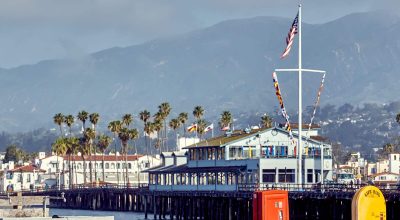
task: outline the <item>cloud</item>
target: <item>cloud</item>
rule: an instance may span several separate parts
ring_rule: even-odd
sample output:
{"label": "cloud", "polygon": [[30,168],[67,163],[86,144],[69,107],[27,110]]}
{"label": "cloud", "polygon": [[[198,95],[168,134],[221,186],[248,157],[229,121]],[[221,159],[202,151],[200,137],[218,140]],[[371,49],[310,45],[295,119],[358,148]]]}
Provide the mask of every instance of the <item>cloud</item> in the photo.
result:
{"label": "cloud", "polygon": [[[60,58],[76,53],[88,53],[116,46],[126,46],[158,38],[186,32],[211,25],[222,20],[267,15],[293,18],[297,10],[297,1],[291,0],[204,0],[200,1],[190,0],[112,0],[33,0],[0,0],[0,48],[0,66],[6,67],[35,62],[43,59]],[[311,23],[322,23],[350,13],[370,10],[376,8],[399,8],[399,0],[303,0],[304,21]],[[70,50],[69,46],[75,47]]]}

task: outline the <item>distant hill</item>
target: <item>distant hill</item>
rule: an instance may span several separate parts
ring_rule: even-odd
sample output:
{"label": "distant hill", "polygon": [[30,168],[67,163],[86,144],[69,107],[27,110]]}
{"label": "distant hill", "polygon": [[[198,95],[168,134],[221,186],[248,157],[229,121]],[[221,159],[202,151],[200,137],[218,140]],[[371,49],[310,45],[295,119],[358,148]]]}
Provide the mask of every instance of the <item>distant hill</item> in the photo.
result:
{"label": "distant hill", "polygon": [[[296,44],[287,60],[279,60],[280,55],[285,46],[284,40],[292,20],[273,17],[254,17],[256,18],[225,21],[213,26],[182,35],[151,41],[143,44],[122,48],[113,48],[86,56],[67,60],[50,60],[11,69],[0,69],[0,130],[12,131],[27,130],[41,126],[49,126],[52,122],[52,116],[59,112],[76,115],[79,110],[95,111],[101,114],[103,123],[124,113],[137,113],[145,108],[153,112],[158,104],[164,101],[170,101],[174,114],[184,111],[191,113],[194,105],[203,105],[207,116],[215,116],[223,110],[229,110],[239,112],[263,112],[272,111],[277,102],[273,89],[271,74],[274,68],[295,67],[297,56]],[[312,25],[304,23],[303,28],[304,67],[327,69],[326,86],[321,100],[321,105],[351,103],[356,106],[366,102],[382,103],[397,100],[400,90],[397,86],[400,79],[400,38],[400,17],[375,12],[353,14],[325,24]],[[288,73],[278,75],[288,109],[297,109],[297,75]],[[304,74],[304,106],[311,105],[314,101],[321,75]]]}

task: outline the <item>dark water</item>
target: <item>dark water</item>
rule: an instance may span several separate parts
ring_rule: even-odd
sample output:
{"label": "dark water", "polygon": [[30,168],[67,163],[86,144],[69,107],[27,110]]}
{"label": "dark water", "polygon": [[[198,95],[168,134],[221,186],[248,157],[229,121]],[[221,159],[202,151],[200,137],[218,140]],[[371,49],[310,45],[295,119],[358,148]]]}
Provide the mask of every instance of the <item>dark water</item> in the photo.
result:
{"label": "dark water", "polygon": [[[63,216],[114,216],[114,220],[123,220],[127,219],[132,220],[141,220],[145,219],[143,213],[125,212],[102,211],[81,210],[67,209],[56,209],[52,208],[48,211],[50,212],[50,216],[56,215]],[[148,215],[148,219],[152,219],[153,216]]]}

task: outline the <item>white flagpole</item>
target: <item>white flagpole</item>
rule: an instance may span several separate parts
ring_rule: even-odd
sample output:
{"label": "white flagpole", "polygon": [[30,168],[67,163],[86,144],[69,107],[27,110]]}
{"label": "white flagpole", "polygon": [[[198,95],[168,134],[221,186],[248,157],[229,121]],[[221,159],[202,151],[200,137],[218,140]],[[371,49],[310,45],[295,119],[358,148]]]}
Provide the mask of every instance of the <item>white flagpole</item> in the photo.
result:
{"label": "white flagpole", "polygon": [[299,4],[298,31],[299,36],[298,63],[298,73],[299,71],[298,80],[298,87],[299,91],[298,96],[299,101],[298,108],[298,161],[298,184],[302,184],[302,21],[301,4]]}

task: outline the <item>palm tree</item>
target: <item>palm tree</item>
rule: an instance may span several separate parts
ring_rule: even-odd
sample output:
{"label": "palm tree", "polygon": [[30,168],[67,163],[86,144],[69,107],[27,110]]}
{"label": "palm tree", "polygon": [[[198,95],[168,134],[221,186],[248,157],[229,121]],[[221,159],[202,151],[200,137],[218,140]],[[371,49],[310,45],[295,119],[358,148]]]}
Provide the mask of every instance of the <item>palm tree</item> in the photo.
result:
{"label": "palm tree", "polygon": [[205,128],[206,128],[208,123],[203,119],[199,119],[197,122],[197,128],[196,130],[197,132],[200,136],[200,140],[201,140],[203,135],[205,132]]}
{"label": "palm tree", "polygon": [[[130,139],[134,141],[135,150],[137,153],[136,144],[135,142],[138,137],[139,139],[139,131],[136,129],[131,129],[128,131],[130,134]],[[139,179],[138,183],[140,183],[140,177],[139,168],[138,171],[138,181]],[[129,176],[128,178],[128,186],[129,184]],[[137,159],[137,164],[139,164],[138,161]],[[126,172],[128,172],[127,170],[126,168]],[[127,176],[129,175],[127,174],[126,174]]]}
{"label": "palm tree", "polygon": [[261,123],[263,128],[271,128],[272,126],[272,121],[271,117],[267,114],[264,114],[261,118]]}
{"label": "palm tree", "polygon": [[[74,174],[73,176],[74,169],[71,168],[74,167],[75,164],[74,162],[72,167],[71,164],[71,155],[73,155],[76,151],[77,147],[79,146],[79,142],[78,138],[74,137],[69,137],[67,138],[66,139],[66,149],[67,147],[66,153],[68,156],[69,175],[70,182],[69,185],[70,189],[73,184],[74,180],[73,181]],[[73,161],[75,162],[75,160]]]}
{"label": "palm tree", "polygon": [[89,161],[90,165],[89,166],[90,176],[90,180],[91,184],[93,184],[93,180],[92,171],[93,167],[92,160],[92,156],[91,154],[93,146],[93,142],[96,136],[95,137],[95,132],[94,130],[90,128],[86,128],[86,130],[84,132],[84,136],[87,141],[89,149],[88,148],[89,156]]}
{"label": "palm tree", "polygon": [[66,117],[65,115],[64,122],[68,127],[69,129],[69,135],[71,138],[72,134],[72,126],[74,122],[74,116],[72,115],[67,115]]}
{"label": "palm tree", "polygon": [[129,186],[130,182],[129,184],[128,167],[127,158],[128,148],[128,144],[129,140],[134,139],[135,139],[138,137],[138,133],[137,129],[133,129],[129,130],[128,128],[122,128],[119,133],[118,136],[121,141],[122,147],[122,151],[125,157],[125,177],[124,179],[128,186]]}
{"label": "palm tree", "polygon": [[57,113],[53,118],[54,123],[58,125],[60,129],[60,135],[63,136],[62,125],[64,122],[64,115],[61,113]]}
{"label": "palm tree", "polygon": [[112,139],[108,136],[103,134],[103,135],[98,136],[98,142],[97,140],[99,150],[102,154],[102,180],[104,183],[105,179],[105,174],[104,157],[106,149],[109,147],[112,141]]}
{"label": "palm tree", "polygon": [[163,147],[165,147],[167,148],[166,150],[168,151],[167,132],[166,128],[167,130],[166,120],[169,115],[171,111],[171,108],[169,103],[167,102],[163,102],[165,103],[162,103],[158,106],[160,114],[164,123],[164,135],[162,143]]}
{"label": "palm tree", "polygon": [[159,117],[155,115],[154,121],[152,126],[154,127],[154,131],[158,132],[157,133],[157,141],[155,145],[155,148],[158,148],[160,152],[160,155],[162,151],[160,137],[160,131],[161,131],[163,127],[163,123],[161,119],[160,117],[159,119]]}
{"label": "palm tree", "polygon": [[86,129],[85,124],[88,118],[89,113],[83,110],[79,112],[78,111],[77,117],[82,123],[83,132]]}
{"label": "palm tree", "polygon": [[133,120],[132,114],[126,114],[124,115],[123,115],[122,119],[122,123],[123,125],[124,123],[129,130],[129,127]]}
{"label": "palm tree", "polygon": [[225,127],[230,126],[230,125],[232,122],[232,114],[228,111],[223,111],[221,115],[220,122],[219,120],[219,124],[221,128],[221,129]]}
{"label": "palm tree", "polygon": [[193,109],[193,114],[196,119],[198,120],[202,119],[201,118],[204,114],[204,109],[200,106],[195,106],[194,111]]}
{"label": "palm tree", "polygon": [[[96,125],[98,124],[99,118],[100,117],[98,113],[93,113],[89,115],[89,119],[92,124],[92,127],[94,132],[94,136],[93,140],[95,139],[96,135]],[[94,168],[95,177],[95,181],[97,181],[97,167],[96,169],[97,164],[96,153],[96,149],[95,147],[90,149],[93,150],[95,165]],[[89,153],[92,154],[92,151]]]}
{"label": "palm tree", "polygon": [[119,171],[117,164],[118,163],[117,158],[117,151],[116,142],[116,138],[122,127],[121,122],[119,121],[113,121],[108,124],[108,128],[114,135],[114,141],[115,155],[116,167],[115,165],[117,176],[117,183],[119,186],[119,174],[118,169]]}
{"label": "palm tree", "polygon": [[183,112],[179,114],[178,119],[183,126],[183,132],[185,140],[185,147],[186,145],[186,122],[188,119],[188,113],[184,112]]}
{"label": "palm tree", "polygon": [[85,136],[79,138],[79,151],[81,154],[81,155],[83,162],[83,171],[84,185],[86,185],[87,181],[86,163],[86,159],[85,156],[89,155],[89,143]]}
{"label": "palm tree", "polygon": [[[146,133],[145,137],[146,139],[146,136],[150,136],[154,131],[154,124],[151,122],[147,121],[144,126],[144,132]],[[146,150],[147,158],[148,160],[149,154],[149,148],[151,147],[146,146]],[[147,146],[147,143],[146,144]]]}
{"label": "palm tree", "polygon": [[59,164],[58,159],[59,155],[64,155],[67,150],[66,142],[65,138],[61,137],[60,137],[55,140],[55,141],[52,145],[52,152],[54,152],[56,154],[57,158],[57,165],[56,169],[57,169],[56,175],[58,175],[58,179],[57,184],[59,188],[60,186],[59,169]]}
{"label": "palm tree", "polygon": [[[143,111],[139,113],[140,119],[141,120],[143,121],[144,125],[144,130],[146,134],[150,135],[150,134],[146,132],[146,125],[148,121],[148,120],[150,117],[150,112],[146,110],[143,110]],[[148,151],[149,146],[148,145],[147,135],[145,135],[145,142],[147,154],[147,156],[149,152]]]}
{"label": "palm tree", "polygon": [[[179,119],[171,119],[171,121],[169,123],[169,127],[173,129],[175,133],[175,136],[177,137],[177,129],[179,128],[181,124]],[[178,139],[176,138],[176,148],[179,148],[178,147]],[[177,149],[175,149],[177,150],[179,149]]]}

